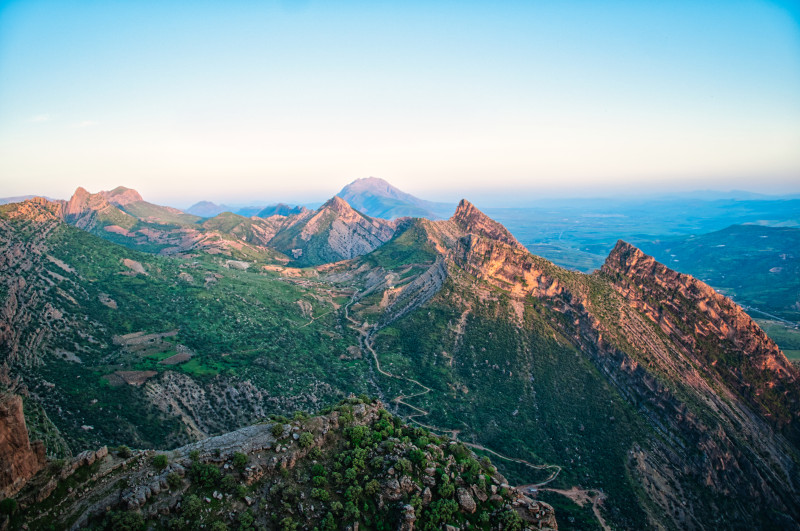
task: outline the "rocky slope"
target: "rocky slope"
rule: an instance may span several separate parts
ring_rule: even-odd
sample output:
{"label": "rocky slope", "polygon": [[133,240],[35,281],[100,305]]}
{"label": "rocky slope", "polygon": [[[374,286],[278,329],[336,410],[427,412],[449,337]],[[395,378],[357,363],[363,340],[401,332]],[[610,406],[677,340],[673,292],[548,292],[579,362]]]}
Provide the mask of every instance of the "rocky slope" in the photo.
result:
{"label": "rocky slope", "polygon": [[[193,228],[205,238],[214,233],[245,248],[299,250],[293,265],[337,261],[305,269],[240,260],[199,245],[183,258],[164,258],[132,252],[62,224],[63,205],[40,200],[0,209],[2,304],[0,334],[9,367],[28,381],[32,392],[72,441],[159,441],[169,447],[249,424],[257,417],[300,407],[310,409],[357,386],[383,398],[395,414],[508,458],[497,462],[514,481],[537,486],[539,499],[556,505],[562,529],[588,529],[604,520],[623,529],[799,528],[798,371],[738,306],[694,278],[674,272],[627,244],[619,243],[600,272],[590,275],[567,271],[527,252],[506,229],[463,200],[450,220],[373,220],[336,198],[314,213],[254,220],[226,213]],[[124,346],[129,337],[152,339],[141,348]],[[570,502],[563,492],[582,492],[582,504]]]}
{"label": "rocky slope", "polygon": [[42,441],[30,443],[23,410],[22,399],[18,396],[6,393],[0,391],[0,499],[13,496],[21,489],[28,480],[45,466],[45,450]]}
{"label": "rocky slope", "polygon": [[396,528],[404,530],[479,527],[483,529],[558,529],[553,510],[548,504],[533,500],[510,486],[486,458],[481,461],[464,446],[402,423],[377,404],[352,398],[319,417],[296,416],[293,420],[278,418],[166,452],[119,450],[86,452],[61,469],[54,464],[37,476],[18,497],[20,507],[9,522],[10,529],[54,526],[59,528],[136,529],[152,526],[185,529],[203,527],[226,529],[230,527],[272,529],[354,529],[360,527]]}
{"label": "rocky slope", "polygon": [[[656,527],[706,529],[721,526],[799,528],[800,476],[797,431],[800,418],[798,371],[740,307],[697,280],[670,270],[631,246],[620,242],[599,273],[592,276],[566,271],[525,251],[508,232],[465,201],[452,218],[428,232],[447,263],[447,279],[438,293],[417,311],[429,316],[400,321],[384,336],[380,320],[374,325],[375,349],[387,356],[399,350],[412,359],[405,376],[433,389],[414,402],[442,431],[455,424],[463,437],[485,440],[493,428],[482,425],[480,407],[493,408],[497,402],[521,404],[512,412],[522,424],[530,416],[546,423],[536,412],[549,406],[569,416],[572,405],[544,399],[535,389],[558,381],[555,392],[564,393],[565,375],[543,371],[542,352],[574,348],[600,372],[584,376],[593,381],[600,376],[613,389],[595,391],[615,404],[615,395],[624,400],[608,418],[628,417],[626,428],[605,424],[596,427],[619,435],[606,442],[589,417],[559,436],[562,445],[573,445],[590,433],[595,449],[575,447],[577,458],[612,473],[614,460],[632,479],[616,482],[607,503],[609,511],[628,503],[617,496],[627,490],[650,524]],[[485,362],[505,376],[495,385],[482,390],[475,368]],[[442,378],[449,388],[469,391],[471,408],[435,389],[443,387]],[[622,527],[640,527],[634,521],[612,516]],[[612,446],[624,445],[625,453],[612,460]],[[605,463],[590,454],[601,448]],[[547,347],[541,344],[549,334],[556,340]],[[579,364],[573,370],[576,375],[588,369]],[[571,355],[564,351],[560,358],[562,366]],[[631,517],[636,512],[630,507],[623,510]],[[757,508],[771,506],[769,513]]]}
{"label": "rocky slope", "polygon": [[395,232],[396,224],[382,219],[368,217],[356,211],[345,200],[335,196],[315,212],[303,215],[301,221],[280,232],[271,240],[270,245],[292,258],[294,263],[301,266],[316,265],[352,258],[366,254],[391,239]]}

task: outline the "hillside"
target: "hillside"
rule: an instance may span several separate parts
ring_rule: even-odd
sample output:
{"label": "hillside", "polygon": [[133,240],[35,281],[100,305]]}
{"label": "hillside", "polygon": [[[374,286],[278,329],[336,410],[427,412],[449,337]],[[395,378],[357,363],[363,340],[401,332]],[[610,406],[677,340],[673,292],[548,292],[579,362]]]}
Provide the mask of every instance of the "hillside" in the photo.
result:
{"label": "hillside", "polygon": [[382,179],[374,177],[368,177],[355,180],[343,188],[337,195],[357,210],[371,217],[381,218],[390,220],[402,217],[420,217],[430,219],[440,219],[447,216],[452,210],[453,206],[446,203],[438,203],[420,199],[410,194],[403,192]]}
{"label": "hillside", "polygon": [[320,416],[295,415],[292,420],[280,417],[169,451],[133,451],[123,448],[87,452],[60,468],[54,464],[38,475],[18,497],[20,504],[10,520],[10,528],[80,527],[94,529],[143,529],[147,526],[184,529],[198,528],[339,529],[341,525],[405,529],[440,529],[446,524],[475,526],[482,529],[557,529],[552,508],[510,487],[487,459],[479,460],[466,447],[405,424],[378,404],[352,398]]}
{"label": "hillside", "polygon": [[[67,457],[83,449],[122,444],[142,448],[173,448],[249,425],[269,415],[316,410],[351,393],[376,394],[393,414],[491,457],[510,482],[535,487],[535,497],[555,507],[561,529],[597,529],[606,525],[626,529],[800,528],[800,376],[778,348],[736,304],[697,279],[671,270],[627,243],[619,242],[600,271],[590,275],[565,270],[529,253],[503,226],[463,200],[450,220],[405,219],[392,223],[365,217],[337,198],[311,214],[273,218],[281,227],[275,235],[251,246],[290,250],[300,245],[321,264],[301,269],[276,262],[244,261],[198,247],[189,255],[156,256],[118,245],[63,223],[63,205],[40,200],[0,208],[2,303],[0,341],[8,369],[30,393],[29,428],[34,439],[50,440],[49,457]],[[223,213],[203,228],[242,244],[255,237],[258,220]],[[325,246],[352,254],[324,255]]]}

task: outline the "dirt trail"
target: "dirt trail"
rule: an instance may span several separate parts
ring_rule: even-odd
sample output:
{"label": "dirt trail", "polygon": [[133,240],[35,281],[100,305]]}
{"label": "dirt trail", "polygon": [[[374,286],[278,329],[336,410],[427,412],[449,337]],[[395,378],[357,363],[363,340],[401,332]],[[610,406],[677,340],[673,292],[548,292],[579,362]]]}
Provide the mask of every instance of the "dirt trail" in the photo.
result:
{"label": "dirt trail", "polygon": [[381,330],[378,325],[369,326],[367,322],[360,324],[349,315],[349,309],[356,299],[351,299],[344,307],[344,317],[359,334],[359,348],[364,352],[368,352],[372,358],[379,373],[390,378],[413,383],[423,390],[410,395],[401,394],[390,401],[396,404],[401,404],[415,412],[405,416],[405,420],[435,432],[448,434],[451,439],[459,441],[466,446],[489,453],[503,460],[522,464],[534,470],[551,470],[550,476],[538,483],[515,487],[521,491],[535,489],[553,492],[569,498],[582,507],[588,502],[592,502],[592,511],[604,531],[611,531],[599,511],[599,506],[606,497],[601,491],[594,489],[581,489],[574,486],[569,490],[542,488],[554,480],[562,470],[561,466],[553,464],[536,465],[525,460],[506,456],[481,445],[458,440],[459,430],[443,428],[423,423],[416,419],[429,415],[429,411],[408,403],[405,399],[412,399],[429,393],[433,390],[415,379],[393,374],[382,368],[377,353],[373,347],[373,336]]}
{"label": "dirt trail", "polygon": [[[596,489],[582,489],[574,486],[569,490],[565,490],[550,488],[543,488],[539,490],[545,491],[554,492],[570,499],[582,508],[587,503],[591,503],[593,513],[604,531],[611,531],[611,529],[606,523],[599,510],[599,505],[606,499],[606,495],[602,492]],[[536,485],[522,486],[521,488],[525,488],[536,487]]]}
{"label": "dirt trail", "polygon": [[[444,428],[423,423],[416,419],[429,415],[429,411],[408,403],[405,399],[415,398],[430,393],[431,389],[415,379],[393,374],[383,369],[377,354],[373,347],[373,335],[378,331],[377,326],[369,327],[366,323],[359,325],[349,314],[349,307],[352,301],[344,307],[344,316],[351,323],[353,328],[359,332],[359,346],[362,351],[366,350],[371,356],[379,373],[391,378],[413,383],[421,388],[421,391],[410,395],[399,395],[390,401],[394,403],[404,405],[415,412],[406,416],[406,420],[435,432],[449,434],[450,438],[457,440],[461,430]],[[522,459],[509,457],[478,444],[460,441],[466,446],[490,453],[501,459],[522,464],[534,470],[544,470],[549,469],[553,470],[550,476],[544,481],[534,486],[541,486],[546,485],[555,479],[563,468],[553,464],[537,465]]]}

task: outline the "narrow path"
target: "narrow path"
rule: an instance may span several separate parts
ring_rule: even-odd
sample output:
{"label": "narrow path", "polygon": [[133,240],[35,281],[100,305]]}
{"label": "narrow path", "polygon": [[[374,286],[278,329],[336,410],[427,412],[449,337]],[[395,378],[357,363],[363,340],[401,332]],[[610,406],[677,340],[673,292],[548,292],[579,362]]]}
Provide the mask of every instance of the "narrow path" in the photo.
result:
{"label": "narrow path", "polygon": [[345,305],[345,318],[352,323],[354,329],[360,333],[359,345],[362,350],[366,349],[370,354],[379,373],[388,377],[413,383],[422,388],[420,392],[409,395],[400,395],[394,398],[392,402],[403,405],[413,410],[415,413],[406,416],[406,420],[435,432],[450,434],[450,438],[461,442],[466,446],[489,453],[501,459],[522,464],[534,470],[543,470],[552,469],[553,471],[545,481],[532,486],[536,487],[546,485],[555,479],[563,468],[558,465],[547,464],[543,465],[536,465],[525,460],[506,456],[481,445],[458,440],[458,436],[461,430],[443,428],[422,423],[415,418],[427,416],[430,412],[408,403],[404,400],[414,398],[430,393],[432,389],[415,379],[397,375],[384,370],[381,366],[378,356],[373,347],[373,335],[376,331],[374,327],[370,329],[366,324],[360,325],[349,314],[349,307],[352,301]]}
{"label": "narrow path", "polygon": [[[580,489],[577,487],[573,487],[569,490],[565,490],[550,488],[543,488],[539,490],[553,492],[569,498],[579,506],[583,507],[587,501],[592,503],[592,511],[604,531],[611,531],[611,528],[606,523],[599,510],[599,506],[606,498],[606,494],[596,489]],[[534,485],[520,487],[522,488],[537,487]]]}
{"label": "narrow path", "polygon": [[429,411],[408,403],[404,400],[414,398],[430,393],[432,389],[415,379],[393,374],[382,368],[377,353],[373,347],[373,337],[379,330],[375,324],[372,328],[366,323],[360,324],[349,315],[349,307],[356,300],[352,299],[344,306],[344,316],[351,323],[351,327],[359,332],[359,346],[362,351],[367,350],[372,358],[379,373],[387,377],[413,383],[423,389],[419,392],[409,395],[399,395],[390,401],[396,404],[402,404],[415,412],[406,416],[405,419],[434,432],[450,434],[450,439],[457,440],[468,447],[489,453],[503,460],[522,464],[534,470],[551,470],[550,474],[545,480],[538,483],[519,486],[515,487],[522,492],[530,489],[534,489],[553,492],[569,498],[582,508],[587,501],[592,502],[592,510],[598,522],[604,531],[612,531],[600,513],[599,506],[607,496],[597,489],[581,489],[574,486],[569,490],[542,488],[554,480],[562,470],[561,466],[553,464],[536,465],[525,460],[506,456],[484,446],[460,440],[458,436],[461,430],[443,428],[422,423],[417,418],[429,415]]}
{"label": "narrow path", "polygon": [[333,311],[333,309],[318,316],[314,317],[312,316],[310,320],[306,323],[298,327],[298,328],[302,328],[308,326],[314,322],[314,321],[323,317],[329,314]]}

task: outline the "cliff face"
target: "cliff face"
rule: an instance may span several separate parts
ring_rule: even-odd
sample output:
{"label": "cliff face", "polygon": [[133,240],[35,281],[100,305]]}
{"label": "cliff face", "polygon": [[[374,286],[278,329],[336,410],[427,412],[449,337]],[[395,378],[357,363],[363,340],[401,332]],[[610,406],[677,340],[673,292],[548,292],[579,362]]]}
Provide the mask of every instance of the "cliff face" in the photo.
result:
{"label": "cliff face", "polygon": [[520,250],[525,250],[525,247],[517,241],[505,227],[490,218],[465,199],[462,199],[450,220],[467,233],[475,234],[489,238],[503,243]]}
{"label": "cliff face", "polygon": [[19,396],[5,394],[0,396],[0,498],[10,497],[17,493],[31,477],[44,467],[46,459],[44,444],[40,441],[30,442],[23,412],[22,400]]}
{"label": "cliff face", "polygon": [[785,433],[796,444],[800,444],[800,374],[777,346],[739,306],[704,283],[690,276],[673,271],[629,244],[619,241],[601,269],[601,273],[610,279],[616,289],[625,299],[654,323],[689,357],[721,379],[744,400],[767,418],[777,428]]}

